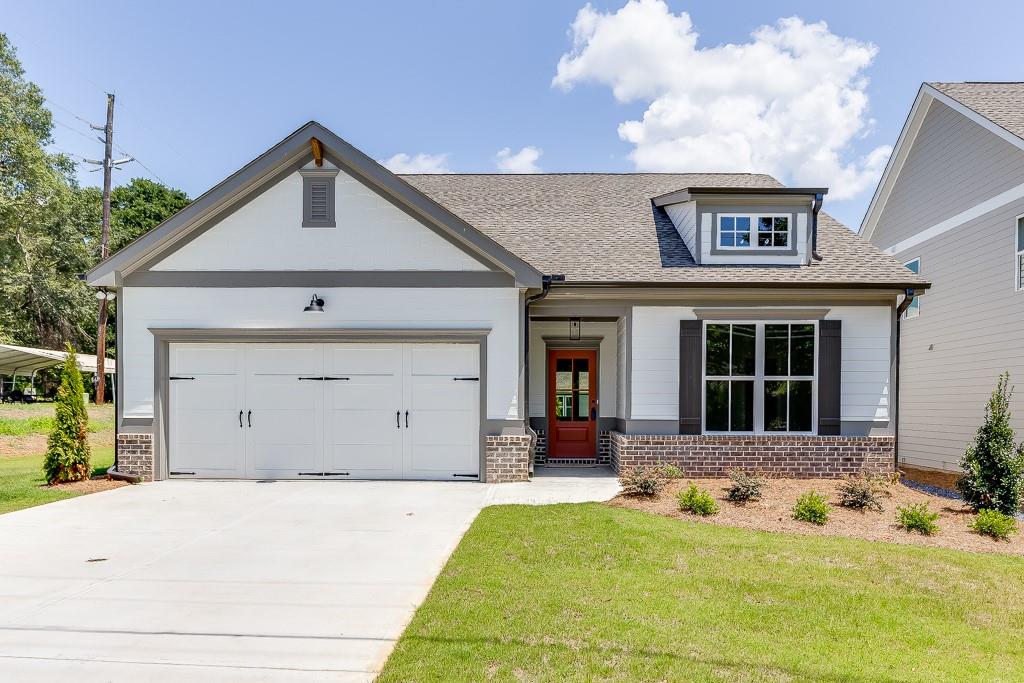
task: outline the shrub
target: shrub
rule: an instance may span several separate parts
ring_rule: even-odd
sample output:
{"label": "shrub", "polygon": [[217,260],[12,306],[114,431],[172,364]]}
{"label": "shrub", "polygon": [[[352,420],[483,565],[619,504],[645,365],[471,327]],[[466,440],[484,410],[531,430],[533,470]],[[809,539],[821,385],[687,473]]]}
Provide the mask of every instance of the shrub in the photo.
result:
{"label": "shrub", "polygon": [[793,518],[799,521],[803,521],[819,525],[824,525],[828,520],[831,507],[827,502],[825,497],[812,490],[801,495],[794,506],[792,512]]}
{"label": "shrub", "polygon": [[710,494],[705,490],[698,488],[696,484],[692,484],[686,489],[681,491],[677,494],[680,510],[689,512],[701,516],[709,516],[719,513],[719,505]]}
{"label": "shrub", "polygon": [[925,535],[933,535],[939,530],[935,522],[939,517],[939,513],[930,511],[927,503],[919,503],[897,508],[896,522],[899,527],[909,532],[916,531]]}
{"label": "shrub", "polygon": [[43,464],[44,474],[49,484],[87,479],[90,472],[90,450],[87,438],[87,414],[83,398],[83,383],[72,346],[67,345],[68,355],[60,371],[61,384],[57,394],[54,425],[48,439],[48,445]]}
{"label": "shrub", "polygon": [[685,476],[682,470],[676,465],[672,463],[665,463],[661,465],[662,473],[666,479],[681,479]]}
{"label": "shrub", "polygon": [[728,475],[732,482],[727,493],[727,499],[732,502],[742,504],[747,502],[760,500],[765,478],[759,474],[738,469],[728,470]]}
{"label": "shrub", "polygon": [[984,422],[978,430],[974,444],[968,448],[960,464],[965,473],[957,482],[957,487],[968,504],[976,511],[983,509],[997,510],[1005,514],[1014,514],[1019,507],[1024,486],[1024,443],[1016,444],[1010,421],[1009,403],[1014,389],[1008,386],[1009,374],[1005,372],[999,378],[997,385],[986,406]]}
{"label": "shrub", "polygon": [[1017,532],[1017,523],[1014,517],[995,510],[981,509],[968,528],[980,534],[990,536],[998,540],[1008,540],[1010,535]]}
{"label": "shrub", "polygon": [[882,511],[881,497],[888,491],[882,478],[859,475],[846,478],[838,487],[839,502],[841,506],[853,509]]}
{"label": "shrub", "polygon": [[666,478],[661,466],[640,466],[631,468],[620,474],[619,478],[622,489],[622,493],[628,496],[654,496],[660,493],[665,486]]}

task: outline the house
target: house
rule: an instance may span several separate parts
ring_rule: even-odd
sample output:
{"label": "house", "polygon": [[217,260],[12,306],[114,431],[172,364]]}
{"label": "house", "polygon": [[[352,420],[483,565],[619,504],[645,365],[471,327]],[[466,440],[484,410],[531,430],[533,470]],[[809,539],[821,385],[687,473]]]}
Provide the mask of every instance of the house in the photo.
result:
{"label": "house", "polygon": [[322,126],[311,121],[174,216],[93,269],[86,278],[96,288],[118,290],[117,469],[149,478],[402,478],[501,481],[526,480],[536,463],[609,463],[618,468],[671,459],[693,474],[719,474],[731,466],[801,476],[893,469],[894,424],[890,410],[897,305],[928,283],[820,211],[825,188],[788,188],[765,174],[701,174],[395,175]]}
{"label": "house", "polygon": [[[1024,186],[1024,83],[923,83],[862,224],[859,233],[935,286],[911,304],[900,324],[900,354],[898,454],[902,463],[923,468],[958,472],[960,460],[982,422],[986,403],[1002,371],[1007,370],[1019,387],[1024,381]],[[1013,401],[1015,429],[1024,431],[1024,405],[1019,392]]]}

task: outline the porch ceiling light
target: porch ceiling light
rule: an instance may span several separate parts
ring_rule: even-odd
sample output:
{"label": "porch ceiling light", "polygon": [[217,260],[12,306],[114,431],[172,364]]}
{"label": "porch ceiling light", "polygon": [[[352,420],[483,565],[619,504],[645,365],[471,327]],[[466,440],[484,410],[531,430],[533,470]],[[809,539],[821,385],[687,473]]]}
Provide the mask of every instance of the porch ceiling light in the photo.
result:
{"label": "porch ceiling light", "polygon": [[581,323],[579,318],[569,318],[569,336],[570,340],[579,340],[581,333]]}
{"label": "porch ceiling light", "polygon": [[324,312],[324,300],[314,293],[311,299],[309,304],[302,310],[305,312]]}

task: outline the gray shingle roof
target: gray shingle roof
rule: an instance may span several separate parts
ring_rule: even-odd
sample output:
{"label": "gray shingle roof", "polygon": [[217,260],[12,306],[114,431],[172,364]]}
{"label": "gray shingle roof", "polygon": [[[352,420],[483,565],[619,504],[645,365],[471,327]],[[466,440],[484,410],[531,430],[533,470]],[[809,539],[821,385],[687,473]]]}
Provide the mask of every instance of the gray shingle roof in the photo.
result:
{"label": "gray shingle roof", "polygon": [[712,285],[719,283],[902,286],[925,283],[895,260],[823,212],[819,215],[818,251],[824,258],[807,266],[698,266],[663,209],[654,206],[651,198],[687,187],[726,187],[775,188],[783,185],[770,176],[757,174],[671,174],[649,173],[617,174],[590,173],[515,175],[493,174],[461,174],[401,175],[404,180],[545,274],[565,274],[568,282],[604,282]]}
{"label": "gray shingle roof", "polygon": [[954,99],[1018,137],[1024,138],[1024,82],[962,82],[960,83],[928,83],[931,87]]}

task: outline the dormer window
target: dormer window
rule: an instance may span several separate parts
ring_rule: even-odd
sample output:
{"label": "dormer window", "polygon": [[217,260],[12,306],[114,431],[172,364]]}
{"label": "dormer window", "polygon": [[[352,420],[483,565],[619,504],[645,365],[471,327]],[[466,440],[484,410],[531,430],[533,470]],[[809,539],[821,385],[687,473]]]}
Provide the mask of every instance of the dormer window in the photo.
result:
{"label": "dormer window", "polygon": [[718,248],[725,250],[732,249],[789,249],[791,245],[791,216],[787,214],[718,214]]}

